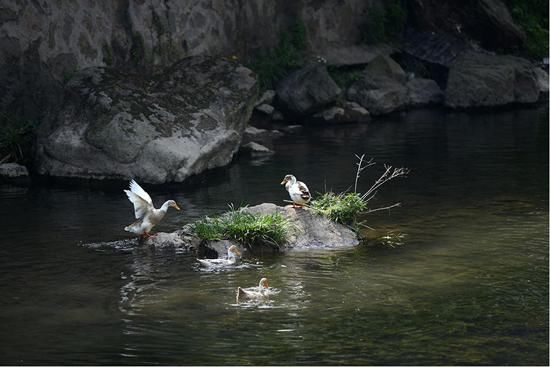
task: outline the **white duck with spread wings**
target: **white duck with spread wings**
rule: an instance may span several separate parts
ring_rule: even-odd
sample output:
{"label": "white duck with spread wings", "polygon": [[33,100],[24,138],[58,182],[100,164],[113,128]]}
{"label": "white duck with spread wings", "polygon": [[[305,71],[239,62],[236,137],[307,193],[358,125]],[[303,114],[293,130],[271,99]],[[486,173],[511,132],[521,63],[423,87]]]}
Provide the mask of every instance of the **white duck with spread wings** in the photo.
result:
{"label": "white duck with spread wings", "polygon": [[177,210],[181,210],[174,200],[168,200],[158,209],[154,208],[152,200],[150,196],[135,180],[130,181],[129,190],[124,190],[129,200],[133,203],[134,207],[136,221],[124,228],[126,231],[143,236],[149,237],[153,227],[160,223],[166,214],[169,207],[173,207]]}

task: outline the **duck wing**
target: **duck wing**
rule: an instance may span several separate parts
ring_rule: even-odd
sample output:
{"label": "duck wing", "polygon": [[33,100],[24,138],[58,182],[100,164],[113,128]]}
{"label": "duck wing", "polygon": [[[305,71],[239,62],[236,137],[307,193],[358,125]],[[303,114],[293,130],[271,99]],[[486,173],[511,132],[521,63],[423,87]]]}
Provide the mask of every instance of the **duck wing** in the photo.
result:
{"label": "duck wing", "polygon": [[261,299],[266,297],[267,295],[263,292],[261,290],[257,290],[257,287],[245,288],[238,287],[237,290],[236,295],[237,301],[251,299],[249,300],[257,299]]}
{"label": "duck wing", "polygon": [[129,225],[124,228],[125,231],[130,232],[137,234],[141,234],[144,232],[143,225],[143,220],[141,219],[139,219],[133,223]]}
{"label": "duck wing", "polygon": [[297,184],[299,190],[301,194],[302,199],[308,201],[311,199],[311,195],[309,190],[305,183],[298,181]]}
{"label": "duck wing", "polygon": [[145,216],[146,213],[154,208],[150,195],[136,182],[132,180],[129,186],[130,190],[124,190],[129,200],[133,203],[135,212],[135,218],[139,219]]}

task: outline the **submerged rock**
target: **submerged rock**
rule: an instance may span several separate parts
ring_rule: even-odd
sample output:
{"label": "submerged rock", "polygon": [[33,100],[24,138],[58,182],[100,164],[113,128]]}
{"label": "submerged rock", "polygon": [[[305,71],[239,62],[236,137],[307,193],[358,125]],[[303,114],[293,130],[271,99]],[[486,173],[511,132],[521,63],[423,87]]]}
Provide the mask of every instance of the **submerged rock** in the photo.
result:
{"label": "submerged rock", "polygon": [[13,178],[22,177],[27,177],[28,175],[28,171],[26,167],[16,163],[2,163],[4,164],[0,164],[0,176],[5,177]]}
{"label": "submerged rock", "polygon": [[20,185],[26,185],[30,183],[29,175],[28,171],[26,167],[15,163],[4,163],[0,165],[0,183],[6,183]]}
{"label": "submerged rock", "polygon": [[260,129],[253,126],[249,126],[245,129],[242,141],[243,145],[253,141],[262,143],[263,144],[272,145],[273,140],[283,136],[284,135],[281,131],[277,130]]}
{"label": "submerged rock", "polygon": [[266,115],[272,115],[275,110],[276,109],[272,106],[266,103],[262,104],[261,104],[255,107],[255,110],[262,113]]}
{"label": "submerged rock", "polygon": [[246,154],[248,154],[253,157],[258,157],[274,155],[272,154],[276,153],[272,150],[258,143],[254,142],[250,142],[241,146],[241,151]]}
{"label": "submerged rock", "polygon": [[[289,235],[285,244],[279,247],[275,247],[271,244],[260,244],[248,250],[255,255],[274,252],[284,252],[292,250],[345,248],[358,245],[360,241],[356,233],[349,228],[319,215],[309,209],[301,208],[283,207],[270,203],[264,203],[259,205],[242,209],[253,214],[260,215],[280,213],[289,221]],[[171,233],[158,233],[148,239],[140,239],[134,238],[110,242],[95,243],[83,245],[90,248],[99,249],[111,248],[117,250],[129,250],[144,245],[159,248],[168,248],[180,251],[197,251],[203,254],[207,252],[209,257],[215,257],[212,251],[216,252],[218,257],[224,257],[230,244],[235,244],[243,250],[243,245],[229,241],[202,241],[193,234],[190,224],[178,231]]]}
{"label": "submerged rock", "polygon": [[106,179],[127,179],[132,178],[151,183],[180,182],[192,175],[213,168],[227,165],[239,148],[241,137],[250,117],[258,91],[257,83],[250,70],[234,62],[206,57],[191,57],[180,61],[160,74],[150,77],[132,74],[123,74],[112,69],[102,68],[93,68],[82,71],[69,82],[67,87],[68,101],[57,115],[40,130],[38,138],[37,169],[40,174],[55,176]]}
{"label": "submerged rock", "polygon": [[537,77],[534,71],[535,67],[527,60],[512,56],[493,55],[488,53],[467,51],[460,55],[451,66],[446,90],[445,105],[455,108],[482,107],[500,106],[512,103],[535,103],[539,97],[540,88],[537,82]]}
{"label": "submerged rock", "polygon": [[370,120],[370,115],[368,111],[364,108],[358,104],[354,102],[345,102],[342,107],[333,106],[314,115],[313,116],[314,121],[319,121],[327,123],[353,123],[357,122],[362,123],[366,122]]}

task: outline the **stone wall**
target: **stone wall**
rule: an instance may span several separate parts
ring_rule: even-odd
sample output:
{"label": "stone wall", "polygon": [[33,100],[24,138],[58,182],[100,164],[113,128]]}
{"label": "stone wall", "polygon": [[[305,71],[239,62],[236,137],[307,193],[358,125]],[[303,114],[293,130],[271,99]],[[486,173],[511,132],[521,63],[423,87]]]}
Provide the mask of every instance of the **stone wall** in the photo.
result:
{"label": "stone wall", "polygon": [[114,65],[123,66],[127,64],[165,65],[185,56],[198,55],[236,55],[245,56],[262,47],[275,45],[280,32],[286,29],[297,20],[303,20],[308,30],[310,48],[325,48],[331,45],[355,44],[359,39],[359,30],[367,10],[375,1],[302,0],[291,2],[280,0],[193,0],[175,1],[163,0],[127,1],[88,0],[28,1],[4,0],[0,6],[0,64],[14,62],[32,54],[51,69],[52,75],[62,77],[77,68]]}
{"label": "stone wall", "polygon": [[36,119],[46,106],[62,103],[59,87],[81,69],[93,66],[112,66],[126,70],[152,71],[157,66],[166,66],[183,57],[197,55],[235,55],[243,59],[260,49],[275,45],[281,32],[288,29],[298,20],[303,20],[308,32],[307,45],[313,53],[336,46],[356,44],[360,37],[359,30],[364,21],[366,12],[380,0],[197,0],[3,0],[0,5],[0,85],[7,86],[0,91],[0,109],[21,118]]}

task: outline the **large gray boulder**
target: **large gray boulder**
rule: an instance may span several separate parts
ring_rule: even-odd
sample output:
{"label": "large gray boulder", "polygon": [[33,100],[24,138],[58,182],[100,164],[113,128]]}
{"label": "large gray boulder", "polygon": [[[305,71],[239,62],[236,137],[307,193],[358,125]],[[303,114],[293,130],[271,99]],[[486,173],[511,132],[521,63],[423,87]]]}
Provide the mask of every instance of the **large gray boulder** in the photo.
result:
{"label": "large gray boulder", "polygon": [[350,86],[347,91],[347,98],[351,101],[356,102],[368,110],[371,115],[380,115],[389,113],[406,107],[409,101],[407,89],[404,84],[406,80],[406,74],[399,64],[388,56],[378,56],[369,63],[364,70],[361,78]]}
{"label": "large gray boulder", "polygon": [[205,57],[191,57],[180,61],[161,73],[150,77],[133,74],[124,74],[112,69],[100,68],[87,69],[79,73],[68,83],[67,90],[68,99],[61,111],[42,127],[39,133],[36,166],[39,173],[44,175],[102,179],[122,179],[135,178],[140,181],[152,183],[181,182],[190,176],[212,168],[227,165],[237,150],[258,94],[257,83],[251,71],[237,63],[224,60]]}
{"label": "large gray boulder", "polygon": [[341,90],[328,73],[326,67],[322,64],[311,64],[301,69],[294,71],[281,81],[277,87],[277,96],[280,103],[284,108],[292,113],[300,115],[307,115],[319,111],[325,106],[335,101],[341,93]]}
{"label": "large gray boulder", "polygon": [[414,106],[419,106],[433,104],[437,104],[443,101],[443,93],[438,85],[434,80],[421,78],[414,78],[407,82],[406,85],[408,91],[409,101],[409,105]]}
{"label": "large gray boulder", "polygon": [[406,107],[409,101],[407,89],[402,83],[386,76],[380,76],[365,74],[362,78],[350,86],[347,91],[347,96],[349,100],[356,102],[367,109],[373,115],[380,115],[389,113]]}
{"label": "large gray boulder", "polygon": [[366,74],[374,77],[379,76],[384,76],[394,80],[403,84],[406,80],[406,73],[398,63],[390,57],[386,55],[381,55],[376,57],[365,67],[364,72]]}
{"label": "large gray boulder", "polygon": [[540,91],[533,65],[528,61],[519,57],[495,55],[479,52],[468,51],[461,54],[451,66],[446,89],[445,105],[453,108],[486,107],[500,106],[512,103],[532,103],[538,100]]}
{"label": "large gray boulder", "polygon": [[549,77],[548,73],[544,70],[538,67],[537,66],[534,70],[536,77],[539,90],[541,94],[548,94],[549,90]]}

